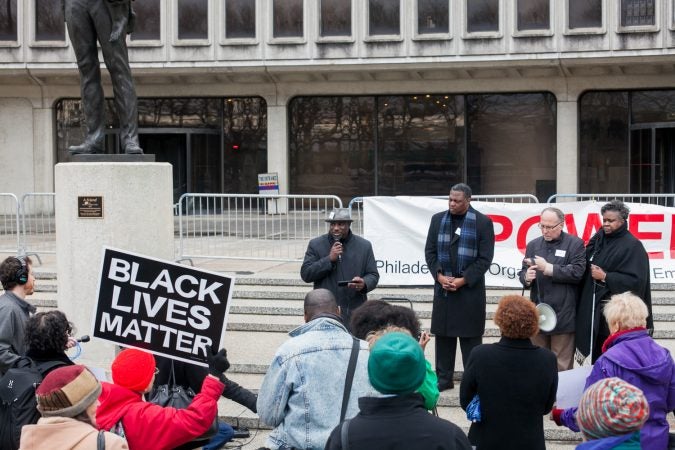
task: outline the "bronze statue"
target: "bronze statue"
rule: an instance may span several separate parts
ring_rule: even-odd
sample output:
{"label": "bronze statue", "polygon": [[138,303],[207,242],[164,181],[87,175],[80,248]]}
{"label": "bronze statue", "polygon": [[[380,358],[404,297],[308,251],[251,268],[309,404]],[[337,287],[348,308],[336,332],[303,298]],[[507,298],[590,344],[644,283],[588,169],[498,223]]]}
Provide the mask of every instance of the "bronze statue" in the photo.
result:
{"label": "bronze statue", "polygon": [[65,17],[69,35],[74,49],[80,74],[81,94],[86,126],[86,137],[82,144],[69,147],[70,154],[87,154],[104,153],[105,106],[98,55],[97,42],[100,44],[104,61],[112,80],[114,99],[119,121],[121,146],[125,154],[142,154],[138,139],[137,98],[129,64],[125,36],[133,31],[134,16],[130,0],[64,0]]}

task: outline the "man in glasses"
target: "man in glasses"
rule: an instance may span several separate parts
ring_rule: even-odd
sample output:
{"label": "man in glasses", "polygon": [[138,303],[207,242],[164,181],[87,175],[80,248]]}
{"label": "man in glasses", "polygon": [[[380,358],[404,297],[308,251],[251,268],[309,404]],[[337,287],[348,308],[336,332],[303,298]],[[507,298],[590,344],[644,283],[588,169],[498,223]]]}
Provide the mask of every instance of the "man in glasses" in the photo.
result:
{"label": "man in glasses", "polygon": [[557,324],[551,332],[540,331],[532,340],[534,344],[551,350],[556,354],[559,371],[572,369],[574,361],[575,339],[575,316],[578,297],[578,285],[582,280],[586,266],[586,262],[583,241],[579,238],[563,231],[565,215],[559,208],[547,207],[541,212],[539,226],[542,236],[534,239],[527,244],[522,269],[519,273],[519,279],[524,286],[530,289],[530,298],[536,303],[546,303],[554,309],[557,316]]}

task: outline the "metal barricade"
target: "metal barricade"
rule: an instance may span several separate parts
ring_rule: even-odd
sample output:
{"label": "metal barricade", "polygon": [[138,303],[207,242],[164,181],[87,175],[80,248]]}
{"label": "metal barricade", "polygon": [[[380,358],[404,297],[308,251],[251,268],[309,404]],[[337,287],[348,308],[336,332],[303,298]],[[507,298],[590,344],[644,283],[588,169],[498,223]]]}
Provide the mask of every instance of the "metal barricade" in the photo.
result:
{"label": "metal barricade", "polygon": [[38,259],[40,254],[56,254],[55,205],[55,193],[29,193],[22,196],[20,204],[21,226],[21,252],[30,255],[36,255]]}
{"label": "metal barricade", "polygon": [[11,193],[0,193],[0,253],[5,253],[18,254],[20,247],[20,232],[19,209],[19,203],[17,197]]}
{"label": "metal barricade", "polygon": [[620,193],[610,193],[604,194],[592,193],[582,193],[580,194],[555,194],[548,198],[547,203],[575,202],[582,201],[589,201],[608,202],[615,199],[631,203],[643,203],[671,207],[675,206],[675,194],[642,194]]}
{"label": "metal barricade", "polygon": [[189,193],[181,196],[178,205],[178,252],[177,259],[204,258],[264,260],[275,261],[302,261],[309,240],[327,232],[325,220],[328,212],[334,208],[342,208],[342,203],[339,197],[330,195],[292,195],[262,196],[254,194],[197,194]]}

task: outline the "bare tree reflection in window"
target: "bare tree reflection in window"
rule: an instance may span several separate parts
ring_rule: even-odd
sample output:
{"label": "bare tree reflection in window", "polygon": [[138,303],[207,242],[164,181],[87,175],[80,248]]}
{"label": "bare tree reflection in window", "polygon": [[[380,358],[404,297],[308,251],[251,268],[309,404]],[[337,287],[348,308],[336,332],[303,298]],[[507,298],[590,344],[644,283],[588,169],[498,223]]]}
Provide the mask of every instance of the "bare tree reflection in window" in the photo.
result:
{"label": "bare tree reflection in window", "polygon": [[240,38],[256,38],[256,15],[255,0],[225,0],[225,37],[229,39]]}
{"label": "bare tree reflection in window", "polygon": [[320,35],[324,37],[337,36],[351,36],[352,32],[351,24],[352,4],[352,0],[320,0]]}
{"label": "bare tree reflection in window", "polygon": [[400,35],[400,0],[368,0],[369,10],[368,8],[369,30],[369,35],[373,36],[378,35]]}
{"label": "bare tree reflection in window", "polygon": [[35,41],[65,41],[65,26],[63,10],[61,0],[35,0]]}
{"label": "bare tree reflection in window", "polygon": [[143,0],[134,2],[133,6],[136,17],[135,22],[134,31],[130,36],[130,40],[160,40],[160,19],[162,12],[160,0]]}
{"label": "bare tree reflection in window", "polygon": [[418,34],[449,33],[449,0],[417,0],[417,10]]}
{"label": "bare tree reflection in window", "polygon": [[0,41],[17,41],[17,19],[16,15],[17,7],[16,0],[0,0]]}
{"label": "bare tree reflection in window", "polygon": [[466,0],[467,22],[467,31],[471,33],[474,32],[486,32],[499,31],[499,0]]}
{"label": "bare tree reflection in window", "polygon": [[208,39],[208,0],[177,0],[178,16],[178,39]]}
{"label": "bare tree reflection in window", "polygon": [[621,26],[625,27],[634,26],[649,26],[655,24],[655,0],[621,0]]}
{"label": "bare tree reflection in window", "polygon": [[550,28],[550,0],[517,0],[517,30],[545,30]]}
{"label": "bare tree reflection in window", "polygon": [[273,0],[273,37],[278,38],[299,37],[303,37],[303,0]]}
{"label": "bare tree reflection in window", "polygon": [[602,5],[602,0],[568,0],[568,5],[569,29],[586,28],[598,28],[602,27],[602,18],[603,14]]}

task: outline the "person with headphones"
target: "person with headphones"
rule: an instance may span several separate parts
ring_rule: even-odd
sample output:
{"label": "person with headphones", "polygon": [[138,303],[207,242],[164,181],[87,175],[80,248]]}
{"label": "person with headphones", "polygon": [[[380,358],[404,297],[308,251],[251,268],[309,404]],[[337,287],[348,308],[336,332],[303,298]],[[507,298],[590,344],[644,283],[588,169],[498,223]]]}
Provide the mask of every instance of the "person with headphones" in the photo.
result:
{"label": "person with headphones", "polygon": [[5,291],[0,297],[0,377],[26,352],[24,338],[25,326],[30,316],[35,313],[36,308],[25,300],[27,296],[33,294],[35,281],[32,270],[32,261],[28,256],[18,257],[7,257],[0,265],[0,281]]}

